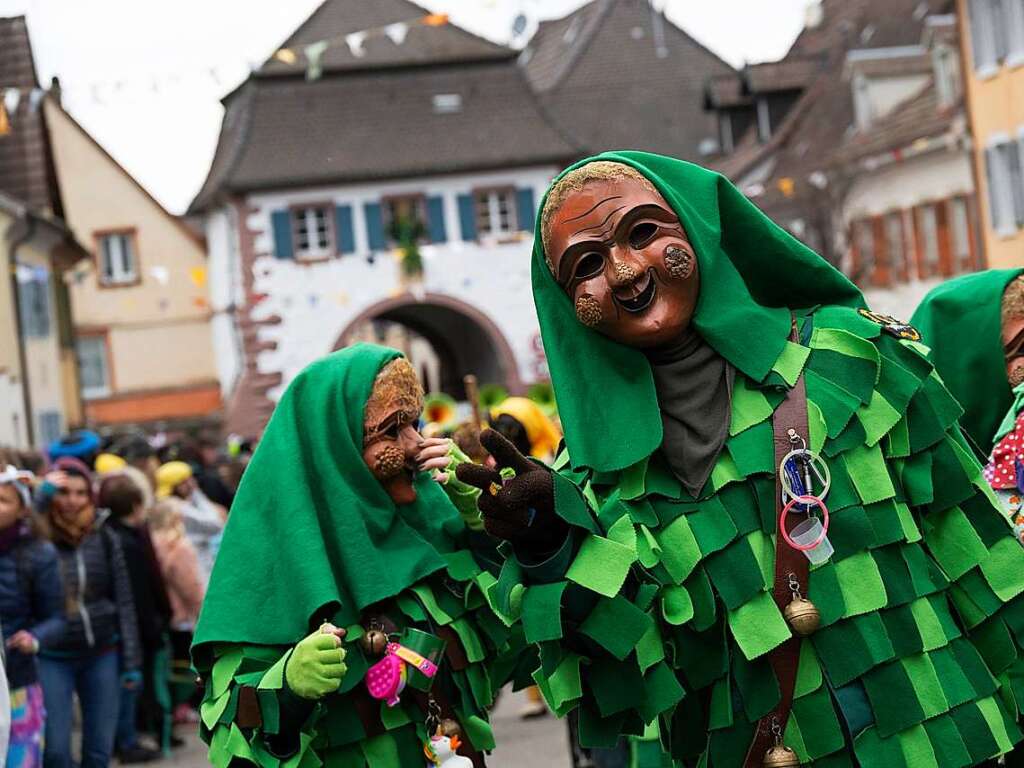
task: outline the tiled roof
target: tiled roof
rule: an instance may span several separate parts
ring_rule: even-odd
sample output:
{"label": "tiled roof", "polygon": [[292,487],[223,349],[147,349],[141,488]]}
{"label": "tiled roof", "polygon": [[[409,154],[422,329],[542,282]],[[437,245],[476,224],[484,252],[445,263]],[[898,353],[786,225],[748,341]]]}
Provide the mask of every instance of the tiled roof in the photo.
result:
{"label": "tiled roof", "polygon": [[41,108],[31,109],[28,96],[29,90],[38,86],[25,16],[0,18],[0,88],[15,87],[23,90],[18,108],[10,117],[11,131],[0,138],[0,190],[26,203],[29,207],[38,211],[59,211],[59,200],[48,159],[48,152]]}
{"label": "tiled roof", "polygon": [[567,17],[542,23],[520,60],[548,113],[569,136],[587,152],[629,148],[647,150],[697,160],[700,141],[718,135],[713,117],[700,111],[706,82],[713,76],[733,73],[734,69],[660,14],[652,14],[649,3],[638,0],[594,0]]}
{"label": "tiled roof", "polygon": [[705,88],[705,108],[710,109],[749,106],[752,102],[751,98],[745,89],[742,77],[739,72],[721,75],[716,75],[709,78]]}
{"label": "tiled roof", "polygon": [[[362,56],[354,56],[346,44],[340,40],[328,48],[321,60],[325,71],[337,71],[448,62],[506,58],[513,54],[509,49],[474,35],[452,24],[440,26],[413,25],[401,45],[395,45],[387,36],[377,35],[365,41]],[[431,13],[427,9],[407,0],[326,0],[279,46],[290,48],[300,55],[304,46],[326,39],[336,40],[351,32],[380,27],[396,22],[409,21]],[[284,74],[293,73],[304,66],[301,57],[298,65],[289,65],[270,58],[262,67],[261,74]]]}
{"label": "tiled roof", "polygon": [[[253,77],[229,99],[218,147],[206,182],[192,206],[193,211],[208,207],[220,192],[407,177],[568,161],[580,153],[544,117],[521,72],[511,59],[497,62],[330,75],[312,83],[297,78]],[[439,95],[458,96],[458,112],[436,108],[434,98]]]}
{"label": "tiled roof", "polygon": [[756,93],[804,89],[823,69],[823,59],[818,56],[806,58],[790,58],[779,61],[751,64],[745,67],[741,73],[747,92]]}

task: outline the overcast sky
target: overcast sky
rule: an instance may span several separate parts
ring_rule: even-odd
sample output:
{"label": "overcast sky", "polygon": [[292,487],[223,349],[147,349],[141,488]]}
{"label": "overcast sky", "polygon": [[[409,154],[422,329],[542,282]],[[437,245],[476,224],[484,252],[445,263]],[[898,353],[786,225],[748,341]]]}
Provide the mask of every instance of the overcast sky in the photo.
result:
{"label": "overcast sky", "polygon": [[[320,4],[319,0],[13,0],[0,0],[0,16],[27,14],[40,82],[47,84],[53,74],[61,77],[65,106],[102,145],[175,214],[184,210],[204,179],[214,149],[222,113],[219,100],[245,77],[250,68],[264,59]],[[733,65],[776,58],[783,55],[801,27],[808,0],[655,0],[673,21]],[[449,13],[453,22],[502,43],[510,43],[513,19],[522,12],[533,26],[541,19],[561,16],[584,3],[580,0],[420,0],[431,11]]]}

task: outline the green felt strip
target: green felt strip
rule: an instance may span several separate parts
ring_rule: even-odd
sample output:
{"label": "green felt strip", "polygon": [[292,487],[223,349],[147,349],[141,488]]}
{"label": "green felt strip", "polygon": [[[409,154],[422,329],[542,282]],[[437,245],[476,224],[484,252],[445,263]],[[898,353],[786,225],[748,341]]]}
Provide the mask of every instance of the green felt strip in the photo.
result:
{"label": "green felt strip", "polygon": [[888,635],[893,645],[895,654],[899,657],[915,654],[923,651],[923,640],[909,605],[902,605],[882,612],[881,616]]}
{"label": "green felt strip", "polygon": [[447,565],[447,571],[449,576],[456,581],[468,581],[478,574],[481,570],[474,559],[470,550],[466,549],[461,549],[444,555]]}
{"label": "green felt strip", "polygon": [[705,561],[705,568],[717,592],[728,609],[736,609],[764,590],[766,585],[762,570],[748,540],[744,538],[734,542],[724,550],[713,555]]}
{"label": "green felt strip", "polygon": [[461,718],[460,722],[465,729],[467,734],[474,746],[481,750],[493,750],[495,746],[495,741],[493,731],[489,723],[481,717],[476,715],[466,715]]}
{"label": "green felt strip", "polygon": [[1007,602],[1024,591],[1024,549],[1016,539],[1008,536],[989,548],[989,556],[981,562],[980,569],[991,589],[1002,601]]}
{"label": "green felt strip", "polygon": [[683,586],[669,585],[661,590],[662,608],[662,613],[666,622],[673,625],[682,625],[691,619],[694,614],[694,607],[691,599],[687,591]]}
{"label": "green felt strip", "polygon": [[745,377],[737,376],[735,382],[731,404],[731,416],[729,434],[735,435],[770,418],[774,410],[768,400],[762,392],[751,385]]}
{"label": "green felt strip", "polygon": [[832,690],[841,715],[845,719],[846,729],[854,738],[866,728],[873,725],[874,718],[866,692],[861,681],[857,680],[847,685]]}
{"label": "green felt strip", "polygon": [[563,635],[561,616],[561,601],[567,582],[557,582],[550,584],[530,586],[524,594],[522,619],[526,640],[532,643],[561,639]]}
{"label": "green felt strip", "polygon": [[727,618],[730,629],[737,644],[747,659],[756,659],[779,645],[791,636],[790,630],[770,594],[766,590],[735,609],[728,611]]}
{"label": "green felt strip", "polygon": [[642,704],[638,708],[639,714],[645,723],[651,723],[659,714],[670,710],[678,704],[685,696],[684,690],[675,674],[665,662],[660,662],[644,675],[643,685],[638,687],[645,693]]}
{"label": "green felt strip", "polygon": [[922,535],[920,530],[908,505],[902,502],[896,501],[895,505],[905,541],[912,543],[916,543],[922,540]]}
{"label": "green felt strip", "polygon": [[918,597],[912,585],[908,568],[899,546],[887,546],[872,550],[872,556],[879,570],[886,588],[889,599],[888,605],[892,607],[907,604]]}
{"label": "green felt strip", "polygon": [[465,676],[469,682],[469,686],[474,700],[480,710],[485,710],[492,704],[494,696],[490,680],[482,664],[471,664],[464,671]]}
{"label": "green felt strip", "polygon": [[1005,623],[997,616],[989,619],[972,630],[970,636],[971,641],[981,655],[990,671],[997,675],[1007,669],[1018,657],[1017,647]]}
{"label": "green felt strip", "polygon": [[800,646],[800,654],[798,664],[797,675],[794,687],[794,697],[799,698],[814,692],[821,687],[823,680],[822,671],[812,644],[808,642],[802,642]]}
{"label": "green felt strip", "polygon": [[385,733],[365,740],[359,744],[367,763],[367,768],[401,768],[400,758],[393,734]]}
{"label": "green felt strip", "polygon": [[703,568],[694,571],[684,584],[689,594],[694,607],[694,616],[692,620],[692,627],[698,631],[704,631],[713,625],[717,617],[718,606],[710,582]]}
{"label": "green felt strip", "polygon": [[934,498],[934,490],[932,486],[932,454],[927,452],[913,454],[905,461],[901,477],[902,484],[907,497],[907,502],[912,506],[923,506],[931,503]]}
{"label": "green felt strip", "polygon": [[553,473],[555,505],[556,513],[571,526],[575,526],[596,534],[599,530],[593,515],[578,487],[569,479],[557,473]]}
{"label": "green felt strip", "polygon": [[630,517],[625,513],[625,509],[623,505],[618,505],[624,514],[607,530],[607,538],[627,548],[635,557],[637,550],[637,534]]}
{"label": "green felt strip", "polygon": [[772,428],[771,423],[766,421],[752,427],[727,440],[726,446],[738,471],[743,475],[747,477],[757,474],[770,474],[773,470],[774,457],[772,443]]}
{"label": "green felt strip", "polygon": [[909,427],[905,416],[891,429],[887,436],[887,455],[893,458],[905,458],[911,455],[909,439]]}
{"label": "green felt strip", "polygon": [[815,370],[807,369],[804,374],[808,399],[816,405],[823,417],[826,427],[826,435],[830,438],[836,438],[846,426],[861,403],[856,397],[819,374]]}
{"label": "green felt strip", "polygon": [[917,595],[922,596],[945,588],[948,584],[948,580],[932,559],[928,558],[923,549],[918,545],[907,545],[900,548],[911,578],[911,583]]}
{"label": "green felt strip", "polygon": [[973,688],[977,696],[988,696],[996,691],[996,682],[974,645],[963,638],[952,642],[949,646],[954,656]]}
{"label": "green felt strip", "polygon": [[582,696],[582,687],[580,669],[582,659],[579,655],[572,653],[567,653],[548,680],[549,687],[552,697],[552,704],[555,709],[561,708],[564,704],[575,701]]}
{"label": "green felt strip", "polygon": [[952,711],[951,714],[963,741],[971,756],[972,764],[978,764],[998,753],[999,747],[982,712],[974,702],[969,702]]}
{"label": "green felt strip", "polygon": [[622,596],[618,596],[612,599],[602,598],[580,627],[580,632],[591,638],[620,660],[625,659],[649,628],[653,619]]}
{"label": "green felt strip", "polygon": [[628,467],[621,472],[619,485],[620,495],[623,500],[628,500],[640,498],[645,494],[645,480],[648,463],[648,459],[646,458]]}
{"label": "green felt strip", "polygon": [[710,698],[708,724],[709,730],[716,730],[731,727],[733,723],[732,700],[731,690],[728,677],[723,677],[714,684]]}
{"label": "green felt strip", "polygon": [[676,583],[680,583],[688,577],[695,565],[701,560],[700,548],[686,517],[679,517],[663,530],[655,534],[662,552],[661,562]]}
{"label": "green felt strip", "polygon": [[468,618],[462,617],[452,622],[451,627],[456,633],[466,653],[467,659],[470,663],[478,663],[484,661],[487,656],[487,652],[481,639],[473,624]]}
{"label": "green felt strip", "polygon": [[1006,724],[1000,710],[1000,706],[995,698],[990,697],[977,702],[978,708],[981,712],[997,744],[1000,753],[1006,753],[1012,750],[1014,743],[1019,737],[1018,733],[1013,736],[1007,731]]}
{"label": "green felt strip", "polygon": [[419,584],[412,587],[411,591],[418,596],[433,620],[439,624],[444,625],[448,625],[454,620],[453,616],[443,609],[437,597],[430,586],[426,584]]}
{"label": "green felt strip", "polygon": [[865,404],[869,401],[878,376],[878,367],[877,362],[862,358],[850,357],[828,349],[814,349],[808,363],[809,369],[829,380],[835,387],[840,387],[855,397],[859,404]]}
{"label": "green felt strip", "polygon": [[943,693],[950,707],[956,707],[972,699],[975,694],[975,690],[955,655],[949,647],[930,652],[929,657],[935,667],[937,676],[943,689]]}
{"label": "green felt strip", "polygon": [[832,459],[849,450],[865,445],[867,441],[867,436],[863,427],[859,420],[853,418],[835,439],[827,440],[824,451],[826,458]]}
{"label": "green felt strip", "polygon": [[745,536],[748,543],[761,571],[762,583],[771,584],[774,580],[774,565],[775,549],[774,540],[760,530],[754,530]]}
{"label": "green felt strip", "polygon": [[902,418],[902,413],[892,406],[876,389],[872,394],[869,404],[860,408],[856,414],[864,430],[866,438],[866,443],[870,448],[877,444]]}
{"label": "green felt strip", "polygon": [[809,445],[810,449],[816,453],[820,453],[823,448],[827,434],[827,428],[824,416],[820,408],[813,402],[809,400],[807,404],[808,406],[808,419]]}
{"label": "green felt strip", "polygon": [[934,496],[932,503],[932,509],[943,509],[961,503],[975,494],[975,488],[970,478],[965,474],[960,461],[953,447],[954,443],[947,438],[932,448],[932,468]]}
{"label": "green felt strip", "polygon": [[923,650],[930,651],[940,648],[946,645],[950,639],[944,630],[934,607],[928,598],[920,598],[909,604],[909,608],[921,638]]}
{"label": "green felt strip", "polygon": [[212,729],[217,722],[219,721],[229,702],[230,697],[230,693],[226,691],[216,698],[204,700],[200,706],[200,714],[202,722],[208,729]]}
{"label": "green felt strip", "polygon": [[927,654],[922,653],[904,658],[901,661],[914,688],[918,701],[927,719],[950,710],[950,706],[943,692],[937,676],[936,670]]}
{"label": "green felt strip", "polygon": [[795,714],[791,714],[787,722],[785,731],[783,735],[783,745],[792,749],[795,753],[801,764],[806,764],[812,760],[805,742],[802,730]]}
{"label": "green felt strip", "polygon": [[772,368],[772,370],[779,374],[790,387],[794,386],[810,354],[810,349],[801,345],[787,341],[783,349]]}
{"label": "green felt strip", "polygon": [[916,768],[906,761],[898,738],[882,738],[876,727],[866,728],[854,741],[854,750],[859,764],[867,768]]}
{"label": "green felt strip", "polygon": [[234,723],[226,727],[228,734],[227,741],[223,748],[234,757],[246,760],[255,760],[254,756],[247,740],[242,732]]}
{"label": "green felt strip", "polygon": [[960,735],[952,718],[948,716],[943,716],[926,721],[923,726],[939,760],[941,768],[963,768],[971,763],[970,755]]}
{"label": "green felt strip", "polygon": [[613,597],[619,592],[631,566],[635,559],[634,553],[626,546],[602,537],[589,535],[584,541],[566,575],[567,579],[606,597]]}
{"label": "green felt strip", "polygon": [[811,348],[817,350],[829,350],[844,356],[859,358],[878,364],[879,360],[879,352],[874,344],[859,336],[846,330],[819,326],[814,329],[810,342]]}
{"label": "green felt strip", "polygon": [[875,532],[867,513],[863,507],[858,505],[839,510],[831,514],[830,525],[828,536],[835,550],[834,559],[838,561],[857,553],[862,553],[876,545]]}
{"label": "green felt strip", "polygon": [[661,556],[661,547],[657,540],[646,525],[642,524],[639,527],[639,535],[637,539],[637,553],[638,559],[641,565],[646,568],[651,568],[660,562]]}
{"label": "green felt strip", "polygon": [[849,475],[863,504],[869,504],[893,497],[896,494],[879,446],[876,445],[870,448],[861,445],[844,453],[842,457]]}
{"label": "green felt strip", "polygon": [[402,727],[412,722],[404,707],[399,706],[393,707],[389,707],[385,702],[381,702],[380,709],[380,719],[382,724],[386,730],[394,730]]}
{"label": "green felt strip", "polygon": [[820,625],[823,629],[833,624],[845,615],[846,609],[837,574],[835,563],[829,563],[810,572],[810,586],[807,596],[819,610],[820,618]]}
{"label": "green felt strip", "polygon": [[875,613],[869,613],[857,617],[851,620],[864,640],[869,653],[870,662],[873,666],[895,658],[895,652],[879,614]]}
{"label": "green felt strip", "polygon": [[920,389],[922,382],[920,378],[909,371],[895,359],[883,352],[880,361],[879,379],[875,389],[901,414],[905,411],[913,395]]}
{"label": "green felt strip", "polygon": [[779,684],[767,658],[763,658],[750,662],[737,657],[732,664],[732,671],[747,720],[752,723],[769,712],[778,704],[780,697]]}
{"label": "green felt strip", "polygon": [[210,676],[210,697],[219,698],[228,688],[236,671],[242,663],[243,651],[241,647],[231,647],[217,658],[213,665]]}
{"label": "green felt strip", "polygon": [[665,650],[661,635],[656,624],[652,624],[637,643],[636,650],[637,663],[641,672],[645,672],[650,668],[665,658]]}
{"label": "green felt strip", "polygon": [[845,616],[848,617],[879,610],[886,605],[887,595],[877,566],[869,552],[861,552],[836,563],[836,574],[846,609]]}
{"label": "green felt strip", "polygon": [[844,748],[844,739],[841,727],[827,690],[821,689],[816,692],[793,701],[792,714],[799,723],[807,753],[812,760]]}
{"label": "green felt strip", "polygon": [[902,752],[907,765],[916,768],[940,768],[940,764],[925,728],[919,724],[904,731],[898,736]]}
{"label": "green felt strip", "polygon": [[636,665],[629,663],[622,663],[603,658],[591,663],[586,673],[586,682],[601,717],[608,717],[617,713],[642,707],[647,694],[645,690],[644,679]]}
{"label": "green felt strip", "polygon": [[277,662],[272,665],[266,672],[259,683],[257,688],[266,690],[268,689],[277,690],[282,688],[284,684],[284,670],[290,654],[290,650],[282,655]]}
{"label": "green felt strip", "polygon": [[730,483],[742,481],[746,478],[736,465],[731,456],[727,453],[722,453],[712,470],[712,472],[708,482],[713,490],[717,492]]}
{"label": "green felt strip", "polygon": [[898,661],[879,666],[866,673],[863,677],[863,682],[872,707],[876,725],[880,735],[884,737],[892,735],[925,719],[925,714],[912,683],[904,666]]}
{"label": "green felt strip", "polygon": [[707,502],[703,503],[698,510],[688,515],[687,519],[703,556],[707,556],[722,549],[737,536],[737,529],[718,497],[713,497]]}

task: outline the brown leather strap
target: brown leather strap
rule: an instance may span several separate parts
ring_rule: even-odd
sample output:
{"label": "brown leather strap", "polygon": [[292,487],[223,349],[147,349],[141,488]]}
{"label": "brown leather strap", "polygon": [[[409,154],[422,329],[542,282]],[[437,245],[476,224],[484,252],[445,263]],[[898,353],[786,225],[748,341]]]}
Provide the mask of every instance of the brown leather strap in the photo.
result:
{"label": "brown leather strap", "polygon": [[[778,474],[778,467],[787,453],[809,440],[805,381],[802,374],[773,414],[774,449],[776,477],[776,527],[775,566],[773,598],[782,611],[792,599],[792,592],[789,585],[790,574],[794,576],[806,595],[809,561],[804,554],[787,545],[778,529],[783,505],[781,481]],[[769,659],[780,688],[781,695],[779,704],[759,721],[744,763],[744,768],[758,768],[762,765],[765,754],[775,743],[775,731],[784,732],[791,711],[799,659],[801,638],[795,635],[771,652]],[[799,521],[799,516],[793,515],[788,522],[790,528]]]}

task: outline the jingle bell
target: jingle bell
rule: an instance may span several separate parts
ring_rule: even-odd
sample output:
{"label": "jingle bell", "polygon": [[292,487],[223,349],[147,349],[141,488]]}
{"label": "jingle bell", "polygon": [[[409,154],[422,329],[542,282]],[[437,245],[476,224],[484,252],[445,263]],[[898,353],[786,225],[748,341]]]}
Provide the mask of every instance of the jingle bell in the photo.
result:
{"label": "jingle bell", "polygon": [[813,633],[818,627],[820,623],[820,613],[812,602],[802,597],[796,597],[784,608],[784,617],[795,633],[802,636],[807,636]]}
{"label": "jingle bell", "polygon": [[799,758],[793,750],[787,747],[780,745],[776,745],[767,751],[764,758],[763,763],[764,768],[798,768],[800,764]]}
{"label": "jingle bell", "polygon": [[375,657],[382,656],[387,648],[388,638],[384,632],[376,629],[366,631],[360,639],[361,647],[366,654]]}

